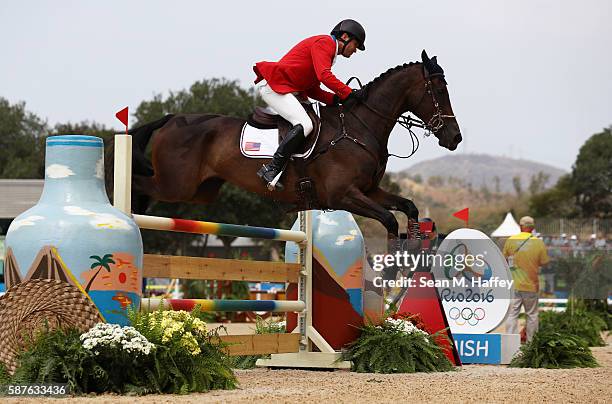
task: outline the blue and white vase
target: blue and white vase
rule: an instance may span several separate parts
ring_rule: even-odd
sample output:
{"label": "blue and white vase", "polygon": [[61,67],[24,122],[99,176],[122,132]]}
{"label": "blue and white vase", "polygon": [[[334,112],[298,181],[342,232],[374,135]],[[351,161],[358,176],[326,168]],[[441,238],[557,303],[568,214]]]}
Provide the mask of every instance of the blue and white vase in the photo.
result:
{"label": "blue and white vase", "polygon": [[72,284],[92,300],[105,320],[112,323],[128,324],[127,311],[128,306],[139,307],[142,289],[143,246],[139,228],[131,218],[111,205],[105,191],[104,174],[104,146],[101,138],[90,136],[67,135],[48,137],[46,144],[46,160],[44,189],[38,204],[15,218],[9,227],[6,238],[5,276],[8,288],[31,279],[42,278],[58,279]]}

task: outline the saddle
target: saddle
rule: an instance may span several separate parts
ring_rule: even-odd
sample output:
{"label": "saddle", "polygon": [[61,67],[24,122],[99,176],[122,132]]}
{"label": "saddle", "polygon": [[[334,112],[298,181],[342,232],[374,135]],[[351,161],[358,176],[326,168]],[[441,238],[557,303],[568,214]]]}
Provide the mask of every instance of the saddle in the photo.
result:
{"label": "saddle", "polygon": [[[309,157],[297,157],[294,155],[289,164],[294,164],[298,175],[298,179],[295,184],[295,188],[298,198],[298,202],[296,205],[297,210],[307,210],[320,208],[320,204],[317,199],[314,181],[306,174],[306,164],[305,160]],[[270,110],[260,107],[256,107],[254,111],[247,119],[247,124],[259,129],[278,129],[278,141],[281,142],[293,125],[279,115],[270,113]],[[315,142],[317,141],[321,123],[320,118],[311,103],[301,103],[313,123],[313,132],[307,137],[306,141],[300,148],[299,153],[303,155],[312,148]]]}
{"label": "saddle", "polygon": [[[279,115],[271,112],[268,108],[260,107],[255,107],[253,113],[248,116],[247,121],[249,125],[259,129],[278,129],[279,143],[283,140],[287,133],[293,126],[292,124]],[[320,123],[320,119],[312,104],[310,103],[301,103],[310,118],[313,125],[313,134],[318,133]],[[303,146],[301,151],[309,150],[316,136],[308,136],[307,140]]]}

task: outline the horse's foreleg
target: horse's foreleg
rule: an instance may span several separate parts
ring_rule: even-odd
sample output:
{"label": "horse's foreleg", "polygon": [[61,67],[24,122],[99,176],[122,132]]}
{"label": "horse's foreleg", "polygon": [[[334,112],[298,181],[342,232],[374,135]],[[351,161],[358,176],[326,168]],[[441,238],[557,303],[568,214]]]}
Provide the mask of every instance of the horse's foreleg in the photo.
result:
{"label": "horse's foreleg", "polygon": [[392,194],[379,188],[376,189],[376,190],[367,194],[368,197],[379,204],[386,209],[399,211],[405,214],[408,219],[408,232],[409,234],[414,231],[413,227],[418,222],[419,212],[415,204],[410,200],[397,195]]}

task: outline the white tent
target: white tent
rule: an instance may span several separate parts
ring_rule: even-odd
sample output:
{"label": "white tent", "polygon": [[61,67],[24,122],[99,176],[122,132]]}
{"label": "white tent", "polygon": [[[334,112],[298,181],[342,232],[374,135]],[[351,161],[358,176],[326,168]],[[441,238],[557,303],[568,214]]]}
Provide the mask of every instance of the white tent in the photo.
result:
{"label": "white tent", "polygon": [[492,237],[509,237],[520,233],[520,227],[510,212],[508,212],[504,220],[500,226],[494,231],[491,234]]}

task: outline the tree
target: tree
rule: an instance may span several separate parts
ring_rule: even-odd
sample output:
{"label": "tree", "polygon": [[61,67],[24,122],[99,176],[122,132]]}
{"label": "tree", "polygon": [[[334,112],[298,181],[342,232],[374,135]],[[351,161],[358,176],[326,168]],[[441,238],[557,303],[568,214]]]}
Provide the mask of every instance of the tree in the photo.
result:
{"label": "tree", "polygon": [[189,89],[171,93],[165,100],[161,94],[154,96],[152,101],[143,101],[137,108],[134,116],[137,120],[136,126],[160,118],[169,113],[208,113],[230,115],[240,117],[245,117],[252,112],[255,105],[261,105],[262,101],[253,88],[243,89],[236,80],[231,81],[224,78],[213,78],[195,82]]}
{"label": "tree", "polygon": [[575,192],[571,176],[569,174],[561,177],[553,188],[531,196],[529,203],[530,213],[536,217],[572,217],[577,215],[577,210],[575,202]]}
{"label": "tree", "polygon": [[0,151],[0,178],[44,178],[44,139],[47,129],[46,123],[40,118],[25,109],[25,103],[10,104],[8,100],[0,97]]}
{"label": "tree", "polygon": [[493,180],[495,185],[495,193],[499,194],[500,193],[501,193],[500,181],[501,181],[499,176],[494,176]]}
{"label": "tree", "polygon": [[519,176],[514,176],[512,180],[514,189],[518,197],[521,197],[523,192],[522,190],[521,177]]}
{"label": "tree", "polygon": [[608,128],[603,131],[590,137],[581,148],[572,169],[572,174],[561,177],[555,186],[548,190],[532,196],[529,202],[533,215],[546,216],[601,218],[612,218],[612,157],[612,128]]}
{"label": "tree", "polygon": [[612,126],[590,137],[581,148],[573,168],[571,176],[577,204],[583,217],[593,217],[608,218],[612,217]]}
{"label": "tree", "polygon": [[532,175],[531,178],[530,183],[528,188],[531,195],[535,195],[541,192],[545,189],[546,184],[550,178],[550,175],[546,174],[540,170],[537,175]]}
{"label": "tree", "polygon": [[480,192],[483,197],[485,201],[489,201],[491,198],[491,193],[486,183],[484,183],[481,185]]}
{"label": "tree", "polygon": [[401,188],[399,184],[393,180],[389,174],[385,173],[382,178],[380,184],[380,188],[381,188],[386,191],[395,195],[400,195],[401,191]]}
{"label": "tree", "polygon": [[435,187],[443,186],[444,184],[444,179],[440,176],[432,176],[428,178],[428,185]]}

